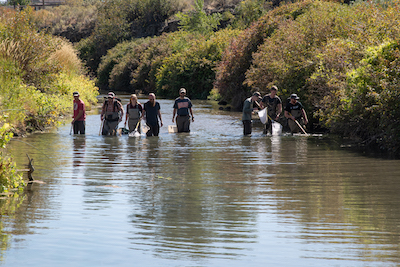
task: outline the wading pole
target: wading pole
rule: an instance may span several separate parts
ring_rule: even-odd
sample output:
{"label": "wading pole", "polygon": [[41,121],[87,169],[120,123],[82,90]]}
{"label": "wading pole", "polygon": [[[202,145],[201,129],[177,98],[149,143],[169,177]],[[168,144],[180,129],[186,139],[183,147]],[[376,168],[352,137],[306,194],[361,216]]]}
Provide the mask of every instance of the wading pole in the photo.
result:
{"label": "wading pole", "polygon": [[[296,119],[294,119],[295,122],[301,130],[305,135],[309,135],[308,134]],[[291,115],[293,114],[289,113],[290,116],[293,116]]]}
{"label": "wading pole", "polygon": [[104,120],[106,119],[103,118],[99,132],[99,137],[101,134],[104,123]]}

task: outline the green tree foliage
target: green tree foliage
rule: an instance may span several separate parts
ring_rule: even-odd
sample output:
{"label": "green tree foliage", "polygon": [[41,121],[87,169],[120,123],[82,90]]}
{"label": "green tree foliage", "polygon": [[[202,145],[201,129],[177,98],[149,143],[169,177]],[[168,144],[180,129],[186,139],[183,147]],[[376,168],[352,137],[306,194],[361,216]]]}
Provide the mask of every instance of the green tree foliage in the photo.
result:
{"label": "green tree foliage", "polygon": [[[308,9],[313,1],[305,1],[289,5],[284,5],[269,12],[255,23],[249,28],[243,31],[230,45],[225,51],[221,61],[218,65],[217,70],[215,85],[216,90],[222,99],[230,102],[235,109],[240,109],[243,101],[248,95],[251,88],[244,84],[246,71],[251,67],[253,55],[266,38],[270,37],[284,23],[294,20]],[[264,90],[266,88],[261,87],[259,87]]]}
{"label": "green tree foliage", "polygon": [[267,1],[261,0],[244,0],[237,5],[235,9],[235,17],[232,23],[231,27],[236,28],[244,29],[250,26],[254,22],[256,21],[263,15],[268,11],[272,9],[272,3]]}
{"label": "green tree foliage", "polygon": [[14,189],[25,185],[21,175],[17,173],[15,164],[3,151],[7,143],[12,139],[13,135],[10,131],[10,125],[6,123],[0,127],[0,193],[8,192],[10,189]]}
{"label": "green tree foliage", "polygon": [[[384,149],[400,154],[397,148],[400,141],[396,119],[398,106],[394,99],[398,97],[397,86],[398,66],[399,14],[400,0],[383,3],[359,2],[349,6],[331,2],[316,1],[299,3],[278,8],[270,12],[236,39],[225,53],[218,69],[216,87],[223,98],[230,100],[238,106],[248,93],[249,88],[259,87],[262,92],[274,83],[281,89],[280,93],[283,98],[294,92],[299,94],[313,115],[333,132],[359,138],[366,144],[374,144]],[[270,15],[282,9],[295,11],[296,16],[291,12],[279,18]],[[253,30],[268,17],[268,22],[261,26],[259,31]],[[246,74],[238,79],[240,73]],[[304,8],[293,8],[300,5]],[[269,26],[274,23],[274,27]]]}
{"label": "green tree foliage", "polygon": [[348,73],[348,81],[349,85],[345,96],[342,100],[343,103],[341,113],[343,120],[340,120],[344,134],[360,137],[366,145],[372,144],[396,154],[400,153],[400,91],[399,83],[400,77],[400,38],[368,49],[365,56],[358,68],[353,71]]}
{"label": "green tree foliage", "polygon": [[136,38],[158,35],[164,24],[166,19],[182,9],[181,1],[176,0],[109,0],[98,3],[98,12],[97,19],[94,31],[90,37],[79,42],[78,47],[81,58],[85,60],[87,64],[93,72],[97,72],[97,69],[101,61],[101,57],[107,54],[107,51],[117,45],[118,43]]}
{"label": "green tree foliage", "polygon": [[64,37],[74,43],[78,42],[83,39],[88,37],[93,33],[97,19],[97,9],[95,5],[81,1],[73,2],[70,0],[63,5],[47,9],[42,9],[36,12],[34,20],[37,26],[40,30],[46,30],[53,35]]}
{"label": "green tree foliage", "polygon": [[50,35],[38,32],[31,20],[33,11],[28,8],[24,11],[4,13],[0,20],[0,104],[5,111],[3,120],[13,126],[13,131],[42,129],[58,122],[59,116],[71,110],[71,95],[73,91],[79,90],[86,101],[89,109],[91,103],[95,103],[97,90],[93,82],[82,74],[83,67],[75,51],[71,45]]}
{"label": "green tree foliage", "polygon": [[204,34],[210,33],[212,31],[217,28],[220,23],[221,17],[220,13],[215,13],[208,16],[204,10],[204,0],[195,0],[195,9],[191,14],[187,14],[180,12],[176,15],[180,21],[180,28],[186,31],[197,32]]}
{"label": "green tree foliage", "polygon": [[188,92],[192,98],[206,99],[212,89],[215,78],[215,71],[216,63],[220,61],[224,50],[232,38],[236,36],[239,32],[238,30],[230,30],[228,29],[217,32],[207,39],[206,37],[198,34],[192,36],[187,49],[180,50],[163,60],[162,64],[157,73],[157,91],[159,95],[170,97],[176,96],[178,88],[184,87],[188,89]]}

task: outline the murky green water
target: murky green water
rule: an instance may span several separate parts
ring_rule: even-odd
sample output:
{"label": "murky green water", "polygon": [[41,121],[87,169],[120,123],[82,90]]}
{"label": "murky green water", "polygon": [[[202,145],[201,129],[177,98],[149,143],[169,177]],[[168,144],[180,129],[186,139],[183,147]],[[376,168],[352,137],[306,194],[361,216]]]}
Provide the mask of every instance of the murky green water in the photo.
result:
{"label": "murky green water", "polygon": [[69,124],[51,133],[38,134],[12,141],[11,150],[21,169],[27,163],[26,152],[34,159],[34,178],[46,183],[29,185],[19,198],[0,200],[2,211],[1,223],[2,257],[0,265],[5,266],[259,266],[400,266],[400,165],[398,160],[387,160],[364,156],[340,148],[338,144],[324,137],[265,137],[260,127],[255,127],[252,137],[242,137],[241,113],[228,113],[214,109],[206,102],[194,102],[195,121],[190,134],[168,134],[166,125],[172,125],[172,100],[160,100],[164,123],[160,136],[151,138],[107,137],[99,136],[100,119],[98,115],[87,116],[87,136],[69,136]]}

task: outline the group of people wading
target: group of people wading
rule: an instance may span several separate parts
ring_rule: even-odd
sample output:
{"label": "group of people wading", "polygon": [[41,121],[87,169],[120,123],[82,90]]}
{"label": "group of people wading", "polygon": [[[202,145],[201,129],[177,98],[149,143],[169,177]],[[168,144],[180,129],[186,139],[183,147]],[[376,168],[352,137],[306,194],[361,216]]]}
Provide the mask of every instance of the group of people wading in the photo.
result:
{"label": "group of people wading", "polygon": [[[124,127],[128,124],[128,133],[135,131],[141,133],[141,120],[144,119],[146,120],[147,129],[146,136],[158,136],[160,129],[163,125],[159,102],[156,101],[156,97],[154,93],[149,93],[148,100],[143,106],[138,101],[137,95],[132,94],[129,102],[126,106],[125,120]],[[119,123],[123,120],[124,114],[124,108],[120,101],[113,92],[109,92],[106,100],[103,104],[100,118],[102,123],[101,130],[101,135],[116,135]],[[190,121],[194,122],[191,100],[186,95],[186,89],[182,87],[179,91],[179,97],[174,100],[172,123],[175,119],[178,132],[190,132]],[[84,102],[80,99],[78,91],[73,93],[74,98],[73,105],[74,112],[73,119],[71,123],[73,128],[74,134],[85,134],[85,123],[86,115]]]}
{"label": "group of people wading", "polygon": [[[275,86],[270,87],[270,93],[261,98],[261,94],[258,92],[254,92],[252,96],[244,101],[242,117],[243,127],[243,135],[249,135],[252,131],[252,115],[259,110],[266,108],[267,116],[267,122],[265,123],[264,134],[272,133],[272,123],[279,120],[282,110],[282,100],[277,95],[278,88]],[[304,131],[304,126],[308,124],[307,116],[303,106],[299,101],[297,94],[291,94],[290,98],[289,98],[284,110],[284,115],[288,120],[288,125],[292,133],[298,133]]]}
{"label": "group of people wading", "polygon": [[[124,108],[120,101],[113,92],[109,92],[106,100],[103,104],[100,118],[102,123],[101,130],[101,135],[112,135],[117,133],[119,123],[122,121],[125,114],[125,119],[124,128],[128,124],[128,133],[135,131],[141,133],[141,123],[142,119],[146,120],[147,129],[146,136],[159,136],[160,129],[163,125],[159,102],[156,101],[156,97],[154,93],[149,93],[148,100],[143,106],[139,103],[136,95],[132,94],[124,112]],[[277,95],[278,87],[272,86],[269,93],[262,98],[260,92],[254,92],[252,96],[244,101],[242,117],[243,127],[243,135],[249,135],[252,131],[252,114],[261,109],[266,109],[268,118],[265,124],[264,134],[271,132],[272,123],[280,119],[282,111],[282,101]],[[186,95],[186,89],[182,87],[179,91],[179,97],[174,100],[172,122],[176,122],[177,132],[190,132],[190,121],[194,122],[194,119],[191,100]],[[284,110],[284,115],[288,120],[288,124],[292,133],[299,133],[308,122],[306,113],[296,94],[292,94],[289,99]],[[74,110],[72,123],[74,134],[85,134],[85,120],[86,116],[84,103],[79,97],[79,92],[73,92],[74,100],[73,104]]]}

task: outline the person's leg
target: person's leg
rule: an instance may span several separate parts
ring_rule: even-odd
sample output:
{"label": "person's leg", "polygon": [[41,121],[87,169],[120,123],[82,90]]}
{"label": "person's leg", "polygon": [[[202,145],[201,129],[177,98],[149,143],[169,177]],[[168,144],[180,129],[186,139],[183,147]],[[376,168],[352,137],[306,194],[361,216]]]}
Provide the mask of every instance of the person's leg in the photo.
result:
{"label": "person's leg", "polygon": [[[128,124],[129,129],[129,133],[135,130],[136,127],[139,120],[135,119],[129,119]],[[137,130],[140,132],[140,125],[139,125]]]}
{"label": "person's leg", "polygon": [[102,134],[103,135],[108,135],[108,134],[110,130],[110,128],[109,121],[105,120],[103,125]]}
{"label": "person's leg", "polygon": [[178,133],[183,132],[189,132],[190,118],[189,116],[177,116],[176,121],[176,122]]}
{"label": "person's leg", "polygon": [[184,122],[184,126],[183,128],[184,132],[190,132],[190,117],[188,116],[186,116]]}
{"label": "person's leg", "polygon": [[157,123],[157,125],[153,126],[153,134],[154,136],[158,136],[159,134],[160,127]]}
{"label": "person's leg", "polygon": [[78,121],[78,132],[81,134],[85,134],[85,121]]}
{"label": "person's leg", "polygon": [[252,130],[251,125],[251,121],[249,120],[245,120],[244,122],[243,120],[244,132],[243,131],[244,135],[248,135],[251,134]]}
{"label": "person's leg", "polygon": [[177,132],[179,133],[184,131],[184,118],[186,117],[177,116],[176,119]]}
{"label": "person's leg", "polygon": [[153,135],[153,126],[148,124],[147,125],[149,128],[146,134],[147,137],[149,137]]}
{"label": "person's leg", "polygon": [[74,134],[78,134],[78,129],[79,131],[78,126],[78,121],[75,121],[73,124],[73,130]]}
{"label": "person's leg", "polygon": [[298,133],[300,130],[298,126],[295,121],[294,121],[290,119],[288,120],[288,124],[292,133]]}

